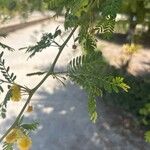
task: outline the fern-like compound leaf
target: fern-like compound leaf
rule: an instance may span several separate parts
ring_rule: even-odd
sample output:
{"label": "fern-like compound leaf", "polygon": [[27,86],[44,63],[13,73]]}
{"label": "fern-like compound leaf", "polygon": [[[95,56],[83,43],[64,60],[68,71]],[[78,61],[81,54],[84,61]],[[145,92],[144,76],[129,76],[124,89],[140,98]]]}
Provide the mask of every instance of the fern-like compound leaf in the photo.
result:
{"label": "fern-like compound leaf", "polygon": [[31,122],[33,123],[26,124],[22,124],[19,126],[28,131],[32,131],[36,130],[39,124],[39,122],[35,121]]}
{"label": "fern-like compound leaf", "polygon": [[8,143],[4,142],[3,145],[2,149],[3,147],[3,150],[13,150],[13,144]]}
{"label": "fern-like compound leaf", "polygon": [[[96,97],[98,96],[102,96],[103,92],[103,91],[112,92],[119,92],[120,89],[124,89],[122,90],[126,91],[130,88],[129,87],[126,83],[125,84],[122,77],[114,77],[109,73],[108,75],[107,68],[107,64],[103,58],[100,52],[94,52],[86,55],[75,57],[72,61],[71,60],[68,66],[68,75],[71,79],[71,80],[75,82],[84,88],[87,92],[89,96],[89,102],[88,107],[90,119],[94,122],[95,122],[97,117],[96,108]],[[91,108],[91,109],[89,108],[90,106]]]}
{"label": "fern-like compound leaf", "polygon": [[0,42],[0,47],[1,47],[10,51],[14,51],[15,49],[5,44]]}
{"label": "fern-like compound leaf", "polygon": [[[7,68],[5,65],[5,60],[1,57],[3,57],[4,52],[1,52],[0,55],[0,69],[3,76],[9,83],[13,83],[16,78],[16,74],[15,76],[14,73],[9,74],[11,73],[9,73],[10,67],[8,66]],[[1,81],[2,81],[2,80],[1,79]]]}
{"label": "fern-like compound leaf", "polygon": [[92,97],[89,96],[88,101],[88,111],[90,119],[93,123],[96,123],[97,117],[98,119],[98,115],[96,109],[96,99]]}
{"label": "fern-like compound leaf", "polygon": [[150,143],[150,131],[146,131],[144,136],[145,140],[145,141]]}
{"label": "fern-like compound leaf", "polygon": [[[37,53],[40,52],[44,51],[42,50],[52,45],[53,43],[56,44],[54,40],[55,40],[55,38],[61,34],[61,30],[57,27],[54,33],[55,34],[49,33],[47,33],[43,34],[43,35],[40,41],[36,43],[37,44],[33,46],[29,46],[26,51],[26,52],[31,53],[29,57],[31,58],[32,57]],[[57,44],[56,46],[58,46]]]}

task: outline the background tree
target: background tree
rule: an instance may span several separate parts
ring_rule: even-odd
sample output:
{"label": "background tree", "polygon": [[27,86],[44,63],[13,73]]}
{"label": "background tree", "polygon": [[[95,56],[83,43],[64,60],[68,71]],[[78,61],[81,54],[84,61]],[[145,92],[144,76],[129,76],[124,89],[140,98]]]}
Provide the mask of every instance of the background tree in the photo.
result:
{"label": "background tree", "polygon": [[133,42],[137,42],[135,41],[134,40],[135,34],[137,34],[135,30],[136,30],[136,26],[139,24],[142,25],[141,32],[142,33],[144,32],[143,29],[144,28],[147,26],[148,28],[147,32],[148,31],[150,30],[150,1],[148,0],[135,0],[129,1],[131,0],[125,0],[127,1],[123,1],[120,13],[123,14],[127,15],[128,19],[124,22],[125,25],[127,21],[129,25],[128,30],[128,39],[131,43],[131,41]]}

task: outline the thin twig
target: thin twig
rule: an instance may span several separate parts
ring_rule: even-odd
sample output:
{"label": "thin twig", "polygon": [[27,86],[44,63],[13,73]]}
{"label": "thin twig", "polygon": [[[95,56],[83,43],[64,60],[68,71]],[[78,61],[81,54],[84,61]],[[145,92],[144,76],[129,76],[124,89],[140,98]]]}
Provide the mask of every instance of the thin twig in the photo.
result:
{"label": "thin twig", "polygon": [[[41,71],[38,72],[28,73],[27,76],[42,75],[44,74],[47,73],[47,71],[39,72]],[[67,74],[69,72],[67,71],[60,71],[52,73],[56,75],[57,74]]]}
{"label": "thin twig", "polygon": [[62,46],[60,45],[55,41],[52,42],[55,43],[58,47]]}

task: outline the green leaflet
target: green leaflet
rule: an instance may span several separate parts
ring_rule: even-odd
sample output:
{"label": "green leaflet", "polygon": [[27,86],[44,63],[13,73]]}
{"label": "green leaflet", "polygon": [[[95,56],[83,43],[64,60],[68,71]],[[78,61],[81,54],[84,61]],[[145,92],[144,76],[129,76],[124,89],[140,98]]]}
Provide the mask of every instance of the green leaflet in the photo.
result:
{"label": "green leaflet", "polygon": [[105,0],[104,3],[103,2],[101,9],[102,7],[102,15],[107,17],[108,16],[113,16],[111,17],[115,18],[117,14],[118,13],[121,6],[123,0]]}
{"label": "green leaflet", "polygon": [[[4,52],[1,52],[0,57],[0,69],[3,76],[8,82],[13,83],[16,78],[16,74],[15,76],[14,73],[9,74],[11,73],[9,73],[10,67],[8,66],[7,68],[5,65],[5,60],[1,57],[3,57]],[[2,81],[1,80],[1,82],[2,82]]]}
{"label": "green leaflet", "polygon": [[5,97],[3,101],[0,105],[0,116],[4,119],[6,116],[7,108],[7,104],[10,99],[11,95],[11,91],[9,89],[8,92],[7,92]]}
{"label": "green leaflet", "polygon": [[89,0],[76,0],[78,1],[74,1],[72,6],[73,6],[71,10],[71,11],[75,16],[80,17],[82,13],[82,12],[86,12],[87,10],[87,6],[89,2]]}
{"label": "green leaflet", "polygon": [[58,46],[55,41],[55,38],[59,36],[61,34],[61,30],[57,28],[54,30],[56,31],[52,34],[53,33],[47,33],[43,34],[43,35],[40,41],[38,42],[37,43],[37,44],[33,46],[29,46],[26,51],[27,53],[31,53],[29,57],[31,58],[32,57],[37,53],[40,52],[44,51],[42,50],[50,46],[52,46],[53,43],[54,45]]}
{"label": "green leaflet", "polygon": [[19,126],[28,131],[32,131],[36,130],[39,124],[40,123],[36,121],[32,121],[34,122],[26,124],[22,124]]}
{"label": "green leaflet", "polygon": [[97,32],[95,33],[101,34],[99,35],[103,37],[101,38],[107,39],[111,38],[113,31],[114,31],[115,21],[116,16],[120,9],[121,8],[122,0],[108,0],[104,1],[101,7],[101,11],[102,13],[100,18],[94,30]]}
{"label": "green leaflet", "polygon": [[11,144],[4,142],[3,145],[3,150],[13,150],[13,144]]}
{"label": "green leaflet", "polygon": [[150,131],[146,131],[148,132],[145,132],[144,139],[145,137],[145,141],[150,143]]}
{"label": "green leaflet", "polygon": [[8,33],[2,32],[0,30],[0,37],[6,38],[7,34]]}
{"label": "green leaflet", "polygon": [[111,17],[104,17],[106,18],[101,18],[101,19],[97,24],[97,25],[94,29],[96,33],[96,34],[100,34],[101,37],[105,39],[107,39],[111,38],[113,31],[114,33],[115,19]]}
{"label": "green leaflet", "polygon": [[14,51],[14,48],[11,47],[7,45],[0,42],[0,45],[1,47],[10,51]]}
{"label": "green leaflet", "polygon": [[80,32],[79,37],[79,42],[81,45],[83,49],[86,54],[91,53],[93,53],[97,47],[96,42],[96,38],[88,33],[84,33],[83,31],[83,34],[81,30]]}
{"label": "green leaflet", "polygon": [[89,95],[88,102],[88,111],[90,119],[93,123],[96,123],[97,117],[98,119],[98,115],[96,109],[96,99],[91,96],[91,98]]}
{"label": "green leaflet", "polygon": [[114,77],[111,75],[107,73],[107,64],[103,58],[100,52],[94,52],[86,55],[75,57],[72,61],[71,60],[68,66],[68,75],[71,79],[71,80],[75,82],[81,86],[87,91],[89,98],[88,106],[88,110],[90,118],[93,122],[95,122],[97,118],[96,105],[96,97],[98,96],[102,96],[103,92],[103,91],[110,92],[116,92],[118,93],[120,89],[122,89],[127,92],[127,91],[129,88],[129,86],[125,83],[124,82],[122,77]]}
{"label": "green leaflet", "polygon": [[5,97],[3,101],[1,102],[0,107],[0,115],[3,119],[4,118],[6,117],[7,103],[10,99],[11,95],[11,93],[9,87],[9,82],[10,84],[14,83],[15,79],[16,79],[16,75],[13,74],[15,73],[10,73],[10,69],[9,65],[7,68],[5,65],[5,59],[4,61],[3,56],[4,52],[1,52],[0,55],[0,70],[2,74],[5,79],[6,80],[0,79],[0,92],[4,92],[3,87],[3,83],[7,83],[8,85],[8,92],[7,92]]}

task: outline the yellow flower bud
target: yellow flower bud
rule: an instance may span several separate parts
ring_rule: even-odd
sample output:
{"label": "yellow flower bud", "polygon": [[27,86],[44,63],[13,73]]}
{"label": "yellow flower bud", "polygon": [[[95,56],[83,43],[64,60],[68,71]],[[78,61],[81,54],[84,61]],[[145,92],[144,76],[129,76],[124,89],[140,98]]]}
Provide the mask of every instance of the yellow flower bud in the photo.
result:
{"label": "yellow flower bud", "polygon": [[12,101],[16,101],[16,102],[20,100],[21,98],[21,89],[19,85],[15,84],[13,84],[13,86],[11,88],[11,99]]}
{"label": "yellow flower bud", "polygon": [[17,145],[19,149],[20,150],[29,150],[31,148],[32,142],[30,138],[31,137],[26,136],[19,138],[17,141]]}
{"label": "yellow flower bud", "polygon": [[33,106],[28,106],[27,111],[28,112],[32,112],[33,110]]}
{"label": "yellow flower bud", "polygon": [[141,47],[142,46],[132,43],[130,44],[124,44],[123,47],[124,53],[129,54],[127,55],[131,55],[138,52],[138,51]]}
{"label": "yellow flower bud", "polygon": [[12,129],[12,131],[7,135],[5,139],[7,143],[13,143],[17,140],[18,134],[17,133],[17,129]]}

